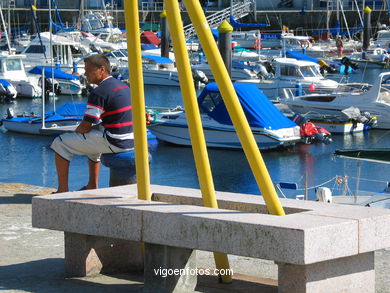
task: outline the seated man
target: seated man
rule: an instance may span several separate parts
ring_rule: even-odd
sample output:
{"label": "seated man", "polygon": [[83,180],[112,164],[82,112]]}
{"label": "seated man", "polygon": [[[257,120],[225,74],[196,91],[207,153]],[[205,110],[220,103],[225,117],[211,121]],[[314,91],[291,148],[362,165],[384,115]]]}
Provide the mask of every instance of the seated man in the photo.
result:
{"label": "seated man", "polygon": [[89,83],[99,85],[89,94],[86,112],[81,123],[74,132],[62,134],[55,138],[51,146],[55,153],[55,158],[58,180],[58,187],[57,192],[69,192],[68,183],[69,165],[74,155],[86,155],[89,160],[89,180],[87,185],[82,189],[94,189],[98,188],[98,180],[100,165],[100,153],[117,153],[132,150],[134,145],[132,122],[132,109],[130,97],[130,90],[127,85],[115,79],[109,74],[111,70],[109,61],[104,55],[98,54],[94,54],[84,59],[85,65],[85,75]]}

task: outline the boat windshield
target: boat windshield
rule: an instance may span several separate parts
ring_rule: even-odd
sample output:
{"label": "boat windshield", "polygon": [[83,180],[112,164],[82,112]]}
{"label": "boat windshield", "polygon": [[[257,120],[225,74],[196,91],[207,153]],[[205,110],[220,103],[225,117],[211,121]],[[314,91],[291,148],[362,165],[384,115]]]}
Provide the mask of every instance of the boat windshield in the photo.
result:
{"label": "boat windshield", "polygon": [[316,66],[301,66],[300,69],[301,72],[304,77],[319,77],[321,78],[322,76],[320,72]]}
{"label": "boat windshield", "polygon": [[299,72],[298,68],[294,66],[282,65],[280,67],[280,74],[283,76],[296,76],[301,77],[302,74]]}
{"label": "boat windshield", "polygon": [[8,59],[7,58],[6,63],[7,70],[12,71],[18,71],[22,70],[22,64],[20,59]]}
{"label": "boat windshield", "polygon": [[118,51],[121,51],[124,56],[127,57],[128,57],[128,53],[126,49],[121,49]]}
{"label": "boat windshield", "polygon": [[221,95],[219,93],[211,92],[207,94],[200,105],[200,112],[203,113],[211,113],[219,103],[223,102]]}
{"label": "boat windshield", "polygon": [[123,52],[118,50],[116,51],[112,51],[111,53],[116,57],[128,57],[126,56],[122,53]]}

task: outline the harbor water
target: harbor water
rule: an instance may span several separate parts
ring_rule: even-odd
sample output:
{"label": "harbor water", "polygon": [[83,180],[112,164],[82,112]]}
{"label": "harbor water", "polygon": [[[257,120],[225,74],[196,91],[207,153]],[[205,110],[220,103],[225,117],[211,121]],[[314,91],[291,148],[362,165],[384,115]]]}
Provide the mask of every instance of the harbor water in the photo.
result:
{"label": "harbor water", "polygon": [[[340,135],[333,135],[333,141],[330,145],[320,144],[314,144],[310,145],[300,144],[290,148],[261,152],[272,179],[275,183],[282,182],[292,182],[297,183],[299,191],[287,191],[287,197],[293,197],[297,194],[303,194],[306,184],[309,188],[309,199],[315,199],[315,187],[322,185],[333,189],[333,193],[341,193],[343,186],[342,182],[336,180],[336,176],[348,176],[348,184],[353,194],[357,190],[378,191],[383,190],[390,179],[390,165],[368,162],[361,162],[360,175],[357,161],[333,156],[335,149],[344,148],[375,148],[390,147],[390,130],[371,130],[363,133]],[[35,136],[6,132],[3,128],[0,132],[0,147],[2,152],[0,162],[0,182],[22,183],[52,187],[56,188],[57,180],[53,152],[50,148],[52,137]],[[151,183],[156,184],[185,187],[199,188],[198,181],[191,148],[174,145],[156,141],[151,143],[152,160],[150,164]],[[243,151],[233,150],[209,149],[209,154],[213,177],[216,190],[222,191],[261,194],[252,174]],[[147,106],[175,107],[183,104],[179,88],[146,86],[145,93]],[[76,190],[85,185],[88,179],[87,157],[75,157],[71,163],[70,176],[70,190]],[[19,99],[13,104],[0,104],[0,115],[5,114],[8,107],[13,109],[15,113],[41,113],[41,100],[25,100]],[[351,82],[373,82],[379,72],[371,70],[361,74],[353,74],[349,77]],[[70,102],[77,103],[86,103],[86,97],[61,96],[55,101],[56,107]],[[108,187],[109,170],[102,165],[99,183],[101,187]],[[54,106],[52,100],[46,103],[46,110],[52,110]]]}

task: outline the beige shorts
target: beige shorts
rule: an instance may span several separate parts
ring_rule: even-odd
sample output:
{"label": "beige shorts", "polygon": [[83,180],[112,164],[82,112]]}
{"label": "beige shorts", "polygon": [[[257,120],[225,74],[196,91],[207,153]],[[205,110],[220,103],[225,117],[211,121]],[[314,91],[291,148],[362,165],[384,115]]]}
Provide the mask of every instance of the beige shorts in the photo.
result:
{"label": "beige shorts", "polygon": [[119,148],[109,143],[104,134],[104,132],[97,130],[90,130],[92,131],[83,134],[77,133],[65,133],[60,135],[56,137],[50,147],[59,155],[66,160],[71,161],[74,155],[85,155],[92,161],[96,162],[100,161],[100,155],[103,153],[118,153],[128,151],[133,149],[125,149]]}

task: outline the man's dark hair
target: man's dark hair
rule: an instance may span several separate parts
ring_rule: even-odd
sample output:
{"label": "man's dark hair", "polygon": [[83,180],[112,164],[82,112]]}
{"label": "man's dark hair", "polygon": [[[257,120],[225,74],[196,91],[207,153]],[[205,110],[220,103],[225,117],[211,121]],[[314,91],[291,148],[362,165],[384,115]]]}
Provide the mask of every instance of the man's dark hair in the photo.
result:
{"label": "man's dark hair", "polygon": [[84,58],[84,62],[87,63],[87,62],[94,66],[98,68],[103,67],[104,67],[107,73],[110,73],[111,71],[111,67],[110,63],[108,59],[105,55],[99,54],[94,54]]}

